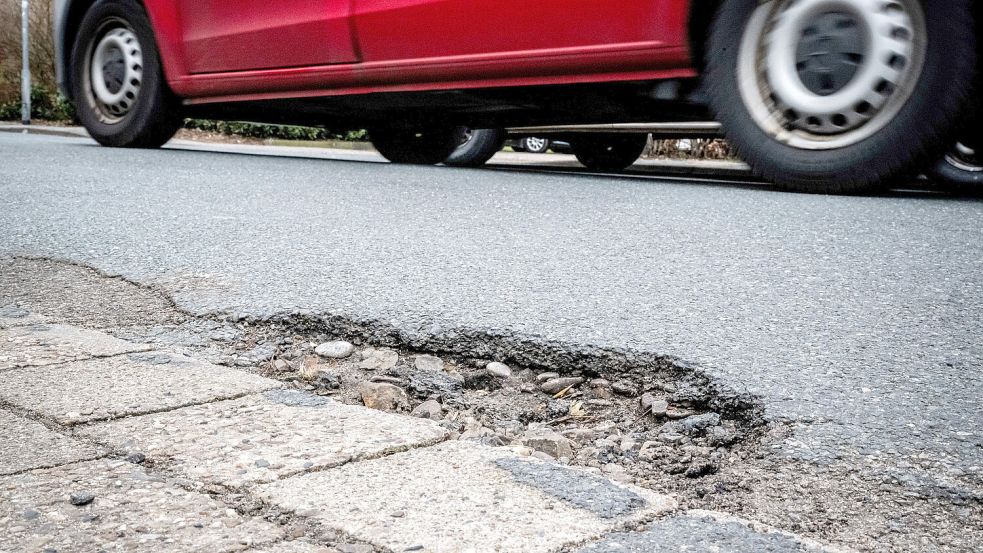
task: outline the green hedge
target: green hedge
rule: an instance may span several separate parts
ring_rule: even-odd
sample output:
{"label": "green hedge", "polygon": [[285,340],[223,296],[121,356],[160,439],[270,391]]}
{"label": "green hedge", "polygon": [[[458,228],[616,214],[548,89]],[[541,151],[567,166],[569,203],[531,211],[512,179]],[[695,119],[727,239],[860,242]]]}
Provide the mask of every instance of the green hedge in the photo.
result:
{"label": "green hedge", "polygon": [[350,131],[341,133],[314,127],[282,125],[275,125],[241,122],[232,122],[196,119],[189,119],[185,121],[185,128],[219,133],[232,136],[241,136],[262,139],[272,139],[318,141],[329,140],[360,141],[366,139],[367,134],[365,130]]}
{"label": "green hedge", "polygon": [[[231,122],[196,119],[189,119],[185,121],[185,128],[214,132],[232,136],[241,136],[262,139],[302,140],[310,141],[325,140],[363,141],[368,135],[364,130],[337,132],[313,127],[263,124],[242,122]],[[74,108],[70,102],[60,94],[42,86],[34,86],[31,93],[32,119],[68,123],[76,120]],[[21,121],[21,104],[19,98],[0,103],[0,120]]]}
{"label": "green hedge", "polygon": [[[33,86],[31,92],[31,117],[35,119],[59,122],[70,122],[75,120],[75,111],[71,103],[59,93],[41,86]],[[20,98],[6,102],[0,103],[0,120],[21,120],[22,115]]]}

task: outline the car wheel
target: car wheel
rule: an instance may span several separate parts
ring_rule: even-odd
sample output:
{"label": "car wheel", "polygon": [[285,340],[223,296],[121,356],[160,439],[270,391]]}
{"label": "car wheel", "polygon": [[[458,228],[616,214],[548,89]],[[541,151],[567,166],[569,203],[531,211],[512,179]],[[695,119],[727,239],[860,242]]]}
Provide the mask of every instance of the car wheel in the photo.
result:
{"label": "car wheel", "polygon": [[84,15],[73,50],[70,81],[79,119],[93,138],[103,146],[158,148],[171,139],[182,123],[180,103],[167,86],[151,25],[142,4],[134,0],[100,0]]}
{"label": "car wheel", "polygon": [[619,171],[627,168],[634,164],[643,152],[647,144],[648,139],[647,135],[627,134],[598,134],[579,137],[571,142],[571,147],[575,156],[588,169],[600,171]]}
{"label": "car wheel", "polygon": [[422,165],[435,165],[443,162],[452,154],[459,144],[458,134],[454,126],[437,126],[416,129],[397,127],[377,127],[369,130],[369,136],[374,147],[388,160],[394,163]]}
{"label": "car wheel", "polygon": [[789,190],[824,193],[864,193],[891,179],[910,175],[941,155],[940,145],[951,144],[957,120],[971,89],[976,53],[970,0],[767,0],[737,0],[723,3],[716,16],[709,39],[706,77],[711,106],[736,152],[760,174]]}
{"label": "car wheel", "polygon": [[522,147],[524,151],[538,154],[545,153],[549,150],[551,143],[550,139],[538,137],[528,137],[521,140]]}
{"label": "car wheel", "polygon": [[445,165],[460,167],[480,167],[490,160],[504,145],[506,134],[503,129],[472,129],[465,127],[458,127],[455,131],[458,146],[444,162]]}
{"label": "car wheel", "polygon": [[959,193],[983,193],[983,153],[975,143],[971,146],[967,143],[959,142],[930,169],[930,175],[942,188]]}

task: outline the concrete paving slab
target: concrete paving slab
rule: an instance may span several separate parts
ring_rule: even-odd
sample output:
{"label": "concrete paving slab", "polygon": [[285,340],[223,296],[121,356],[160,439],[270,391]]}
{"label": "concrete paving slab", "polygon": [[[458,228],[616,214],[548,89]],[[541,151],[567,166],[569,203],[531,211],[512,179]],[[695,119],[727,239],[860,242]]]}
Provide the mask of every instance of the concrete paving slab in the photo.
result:
{"label": "concrete paving slab", "polygon": [[[372,544],[398,551],[408,550],[447,553],[497,551],[547,552],[581,542],[675,508],[675,500],[646,490],[620,485],[591,473],[520,456],[505,448],[492,448],[468,442],[449,442],[433,447],[418,449],[371,461],[354,463],[330,470],[289,478],[256,488],[259,495],[289,511],[313,517],[325,525]],[[518,466],[542,471],[540,480],[532,483],[521,475],[529,473]],[[564,488],[575,480],[581,482],[574,491]],[[600,509],[588,508],[595,497]]]}
{"label": "concrete paving slab", "polygon": [[[138,466],[121,461],[103,459],[40,470],[0,478],[0,551],[56,551],[60,552],[91,551],[194,553],[205,551],[212,553],[239,551],[251,546],[274,542],[282,538],[282,529],[260,519],[245,517],[206,495],[184,490],[146,473]],[[90,494],[95,497],[87,504],[76,506],[71,503],[72,495]]]}
{"label": "concrete paving slab", "polygon": [[66,425],[169,410],[190,405],[238,397],[280,387],[279,382],[244,372],[199,361],[188,357],[160,352],[148,352],[56,365],[16,369],[5,372],[0,380],[0,400],[48,417]]}
{"label": "concrete paving slab", "polygon": [[722,515],[718,516],[707,512],[694,511],[682,515],[666,518],[652,523],[645,532],[624,532],[611,534],[604,539],[579,549],[576,553],[649,553],[655,551],[685,551],[689,553],[830,553],[841,550],[825,547],[815,542],[803,540],[795,536],[763,527],[753,528],[753,523]]}
{"label": "concrete paving slab", "polygon": [[0,475],[6,475],[39,468],[49,467],[96,458],[104,453],[101,449],[54,432],[38,422],[23,418],[6,411],[0,411],[0,442],[2,449],[0,456]]}
{"label": "concrete paving slab", "polygon": [[43,318],[39,315],[22,308],[14,306],[6,306],[0,305],[0,330],[17,326],[22,326],[39,324],[45,322]]}
{"label": "concrete paving slab", "polygon": [[65,325],[34,324],[27,326],[17,326],[0,330],[0,371],[29,366],[40,366],[149,350],[150,346],[123,341],[101,332]]}
{"label": "concrete paving slab", "polygon": [[448,432],[435,422],[416,418],[396,415],[344,404],[322,397],[294,390],[274,390],[240,399],[193,406],[164,413],[133,417],[90,426],[81,430],[81,434],[125,451],[138,451],[151,458],[167,458],[177,465],[177,469],[193,479],[232,486],[271,481],[304,471],[336,466],[352,461],[403,451],[412,447],[430,446],[446,439]]}

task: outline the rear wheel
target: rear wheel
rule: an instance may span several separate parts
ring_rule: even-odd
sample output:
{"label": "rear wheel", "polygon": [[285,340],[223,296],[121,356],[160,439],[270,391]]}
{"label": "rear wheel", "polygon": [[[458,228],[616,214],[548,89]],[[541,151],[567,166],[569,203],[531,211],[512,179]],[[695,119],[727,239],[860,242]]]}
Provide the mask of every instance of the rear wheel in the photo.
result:
{"label": "rear wheel", "polygon": [[930,172],[934,180],[943,188],[960,193],[983,193],[983,152],[980,148],[979,142],[959,142],[934,165]]}
{"label": "rear wheel", "polygon": [[394,163],[422,165],[434,165],[444,162],[454,151],[459,145],[457,133],[454,126],[434,126],[417,128],[389,127],[377,127],[369,130],[369,135],[373,145],[385,158]]}
{"label": "rear wheel", "polygon": [[940,155],[950,139],[971,86],[976,54],[970,0],[768,0],[736,0],[723,3],[715,19],[708,46],[707,79],[711,106],[735,149],[758,173],[788,189],[805,192],[854,193],[870,191],[886,180],[910,175]]}
{"label": "rear wheel", "polygon": [[522,149],[527,152],[539,154],[547,152],[550,148],[551,142],[548,138],[536,137],[529,137],[522,139]]}
{"label": "rear wheel", "polygon": [[643,152],[647,144],[648,139],[647,135],[625,134],[592,134],[579,137],[571,142],[573,153],[582,164],[589,169],[600,171],[619,171],[627,168],[634,164]]}
{"label": "rear wheel", "polygon": [[181,125],[180,103],[167,87],[150,22],[141,4],[133,0],[99,0],[86,14],[82,21],[72,55],[71,84],[79,118],[90,134],[101,145],[122,147],[158,147],[170,140]]}
{"label": "rear wheel", "polygon": [[467,127],[459,127],[455,130],[458,145],[451,155],[443,162],[447,165],[461,167],[480,167],[489,161],[504,145],[506,133],[503,129],[471,129]]}

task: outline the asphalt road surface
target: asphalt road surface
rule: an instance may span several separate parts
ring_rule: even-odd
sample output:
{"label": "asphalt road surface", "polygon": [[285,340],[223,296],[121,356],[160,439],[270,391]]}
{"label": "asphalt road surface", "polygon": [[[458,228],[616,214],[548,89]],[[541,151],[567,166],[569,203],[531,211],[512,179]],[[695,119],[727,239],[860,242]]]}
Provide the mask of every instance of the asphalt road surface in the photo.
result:
{"label": "asphalt road surface", "polygon": [[780,193],[764,185],[717,184],[640,176],[622,177],[504,168],[480,170],[398,166],[367,162],[358,155],[336,160],[275,157],[221,152],[230,149],[141,151],[104,149],[85,139],[0,133],[0,253],[69,259],[168,290],[181,306],[196,312],[230,311],[256,316],[300,311],[382,321],[416,332],[456,329],[493,330],[587,346],[619,347],[676,356],[699,365],[724,384],[759,395],[770,419],[794,422],[795,432],[784,444],[786,455],[822,462],[847,462],[894,472],[916,488],[981,497],[983,485],[983,200],[951,198],[927,191],[899,192],[877,197],[829,197]]}

